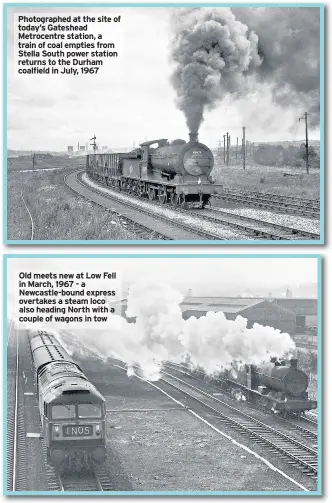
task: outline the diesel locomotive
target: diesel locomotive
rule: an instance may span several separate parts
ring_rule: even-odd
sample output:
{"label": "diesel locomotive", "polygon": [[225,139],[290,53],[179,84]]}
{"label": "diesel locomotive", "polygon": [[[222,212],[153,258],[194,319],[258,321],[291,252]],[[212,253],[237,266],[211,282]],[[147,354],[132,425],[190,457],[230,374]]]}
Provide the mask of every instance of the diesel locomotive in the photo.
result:
{"label": "diesel locomotive", "polygon": [[55,337],[46,331],[30,331],[29,339],[37,389],[42,431],[42,435],[46,443],[48,460],[58,468],[65,469],[80,469],[90,465],[99,465],[103,463],[106,457],[106,418],[105,399],[88,379]]}
{"label": "diesel locomotive", "polygon": [[214,183],[210,175],[214,164],[213,154],[207,146],[198,142],[197,134],[189,133],[189,142],[179,139],[170,143],[167,139],[160,139],[148,141],[141,143],[139,148],[127,153],[94,153],[86,156],[86,171],[91,178],[113,188],[153,200],[157,200],[163,204],[167,203],[184,208],[190,207],[201,208],[207,205],[212,195],[221,191],[222,185]]}
{"label": "diesel locomotive", "polygon": [[272,357],[271,361],[259,367],[252,365],[245,365],[244,369],[239,371],[226,371],[222,377],[226,380],[227,386],[241,392],[237,394],[241,398],[252,400],[258,405],[284,417],[291,415],[295,415],[299,416],[309,410],[317,409],[317,401],[309,399],[307,390],[308,386],[308,377],[305,372],[299,369],[297,365],[297,359],[294,358],[288,361],[278,361]]}

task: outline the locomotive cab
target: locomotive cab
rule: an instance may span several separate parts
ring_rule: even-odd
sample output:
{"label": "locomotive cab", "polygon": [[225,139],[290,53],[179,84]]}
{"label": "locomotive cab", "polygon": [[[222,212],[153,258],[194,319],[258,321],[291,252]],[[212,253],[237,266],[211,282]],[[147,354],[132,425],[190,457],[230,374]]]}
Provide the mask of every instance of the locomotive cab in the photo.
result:
{"label": "locomotive cab", "polygon": [[48,456],[52,463],[57,466],[64,465],[70,468],[83,466],[92,462],[99,464],[105,460],[106,456],[105,442],[106,438],[106,417],[105,400],[89,381],[71,377],[70,382],[62,377],[57,384],[53,383],[52,389],[45,393],[45,410],[47,414],[44,419],[44,432],[48,449]]}

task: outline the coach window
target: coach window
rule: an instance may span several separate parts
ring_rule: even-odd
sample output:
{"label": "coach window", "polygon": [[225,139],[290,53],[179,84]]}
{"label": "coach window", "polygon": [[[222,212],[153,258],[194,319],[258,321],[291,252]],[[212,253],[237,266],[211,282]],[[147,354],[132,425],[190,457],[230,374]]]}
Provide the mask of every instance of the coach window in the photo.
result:
{"label": "coach window", "polygon": [[72,405],[62,404],[60,405],[53,405],[52,408],[52,419],[71,419],[76,417],[75,410],[75,405]]}
{"label": "coach window", "polygon": [[101,416],[101,409],[99,405],[95,404],[84,403],[78,405],[78,417],[81,418],[88,418],[95,417],[100,418]]}

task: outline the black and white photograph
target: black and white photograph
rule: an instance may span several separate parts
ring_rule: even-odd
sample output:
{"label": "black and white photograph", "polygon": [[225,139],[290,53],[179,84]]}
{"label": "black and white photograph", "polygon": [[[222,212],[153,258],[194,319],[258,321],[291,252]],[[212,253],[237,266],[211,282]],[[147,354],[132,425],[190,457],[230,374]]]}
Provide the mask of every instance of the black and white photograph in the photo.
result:
{"label": "black and white photograph", "polygon": [[79,494],[178,495],[311,495],[321,495],[321,272],[321,260],[316,257],[282,256],[194,256],[166,257],[34,256],[6,257],[6,307],[7,437],[5,456],[7,495],[75,495]]}
{"label": "black and white photograph", "polygon": [[5,242],[10,244],[77,244],[81,243],[164,244],[169,242],[181,244],[272,244],[323,244],[324,128],[324,7],[320,4],[286,7],[281,4],[202,7],[164,6],[126,7],[107,4],[98,7],[69,4],[60,6],[9,4],[4,9],[6,111],[4,122],[7,135],[5,146]]}

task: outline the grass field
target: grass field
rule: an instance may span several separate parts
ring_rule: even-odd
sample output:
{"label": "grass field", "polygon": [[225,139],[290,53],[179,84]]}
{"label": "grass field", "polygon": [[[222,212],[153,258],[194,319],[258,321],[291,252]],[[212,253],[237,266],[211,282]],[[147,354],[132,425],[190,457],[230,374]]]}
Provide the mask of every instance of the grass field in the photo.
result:
{"label": "grass field", "polygon": [[[225,166],[222,160],[216,156],[215,159],[215,165],[212,172],[212,177],[216,183],[221,183],[226,187],[237,190],[259,192],[263,193],[268,192],[295,197],[310,199],[320,199],[320,171],[316,169],[312,169],[308,175],[303,168],[297,168],[284,166],[280,167],[260,166],[247,164],[245,171],[241,165],[233,165]],[[293,176],[285,176],[285,174],[290,174]]]}
{"label": "grass field", "polygon": [[88,202],[76,195],[64,184],[63,179],[65,173],[73,169],[73,167],[67,170],[42,171],[27,173],[20,173],[15,170],[8,172],[7,224],[7,240],[30,240],[31,226],[29,216],[22,199],[21,192],[34,220],[35,228],[34,240],[129,240],[138,238],[122,227],[118,218],[102,208]]}
{"label": "grass field", "polygon": [[7,168],[8,172],[17,171],[27,170],[56,169],[62,169],[66,168],[70,164],[74,168],[85,163],[85,157],[74,157],[70,158],[66,156],[53,156],[49,155],[43,156],[38,153],[35,157],[35,161],[33,166],[33,155],[27,155],[16,157],[12,157],[8,158],[7,164]]}

